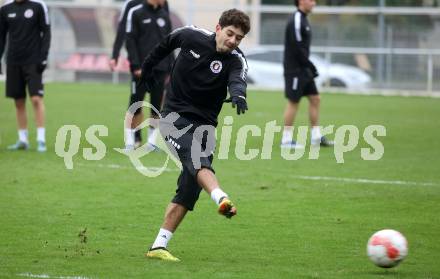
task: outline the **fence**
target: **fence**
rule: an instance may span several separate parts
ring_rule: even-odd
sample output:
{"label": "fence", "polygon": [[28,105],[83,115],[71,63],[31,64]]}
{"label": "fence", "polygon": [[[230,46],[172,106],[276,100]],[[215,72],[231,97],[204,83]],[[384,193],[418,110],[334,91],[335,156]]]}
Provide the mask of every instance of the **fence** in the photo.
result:
{"label": "fence", "polygon": [[[313,52],[326,59],[329,63],[347,65],[361,69],[371,77],[370,90],[393,90],[410,91],[416,94],[434,94],[440,91],[440,8],[418,7],[339,7],[317,6],[310,18],[313,31]],[[118,18],[118,14],[122,3],[108,1],[104,2],[91,0],[86,2],[68,1],[47,1],[52,19],[53,41],[51,49],[50,66],[45,79],[57,81],[86,81],[90,80],[124,82],[129,79],[127,61],[123,58],[117,73],[111,73],[107,66]],[[185,1],[177,0],[169,0],[175,26],[192,23],[204,28],[213,29],[217,17],[224,8],[236,7],[245,10],[252,17],[252,30],[245,42],[243,48],[251,50],[262,45],[276,45],[277,49],[281,50],[284,37],[284,30],[287,18],[295,10],[293,6],[273,5],[261,5],[260,1],[224,0]],[[226,5],[212,5],[221,2]],[[323,85],[330,85],[329,81]]]}

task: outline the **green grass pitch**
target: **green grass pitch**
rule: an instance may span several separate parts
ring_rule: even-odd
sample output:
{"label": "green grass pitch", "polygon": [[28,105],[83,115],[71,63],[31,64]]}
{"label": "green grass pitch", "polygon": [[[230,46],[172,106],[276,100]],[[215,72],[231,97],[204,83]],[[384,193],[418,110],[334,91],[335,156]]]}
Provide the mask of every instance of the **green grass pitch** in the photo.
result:
{"label": "green grass pitch", "polygon": [[[195,211],[189,214],[169,244],[169,249],[183,262],[171,263],[148,260],[142,256],[156,236],[167,204],[174,194],[178,170],[173,162],[168,165],[169,170],[157,178],[144,177],[133,168],[128,158],[112,150],[123,145],[123,119],[128,100],[128,85],[90,84],[47,84],[46,96],[48,153],[40,154],[35,151],[35,130],[31,107],[28,102],[31,148],[28,152],[10,152],[5,148],[17,138],[14,108],[11,100],[0,99],[0,278],[134,278],[426,278],[440,278],[440,100],[427,98],[366,96],[322,94],[321,124],[340,126],[345,124],[356,125],[361,132],[369,125],[384,125],[388,135],[380,138],[386,151],[380,161],[366,161],[361,158],[361,148],[368,146],[362,139],[355,150],[345,153],[345,164],[337,164],[332,149],[322,149],[318,160],[309,160],[306,155],[297,161],[286,161],[280,155],[278,144],[274,146],[271,160],[240,161],[234,156],[235,141],[233,137],[228,160],[215,160],[214,165],[221,185],[237,205],[238,215],[230,221],[216,214],[216,207],[206,193],[202,193]],[[366,242],[372,233],[383,228],[397,229],[407,237],[409,244],[409,256],[399,267],[388,270],[377,268],[366,258]],[[281,125],[285,101],[282,92],[248,91],[249,111],[243,116],[236,116],[229,104],[224,107],[220,119],[227,115],[234,116],[234,131],[244,124],[255,124],[263,129],[266,122],[275,120]],[[74,170],[67,170],[62,159],[54,153],[55,136],[60,127],[67,124],[77,125],[82,131],[80,150],[73,159]],[[83,137],[88,127],[96,124],[108,126],[109,135],[100,138],[107,147],[106,157],[99,161],[86,161],[82,155],[83,148],[92,147]],[[160,166],[165,158],[164,153],[154,153],[141,158],[145,166]],[[297,121],[297,125],[307,125],[307,102],[303,101]],[[247,148],[259,148],[262,144],[262,137],[248,137]],[[274,142],[281,140],[278,132]]]}

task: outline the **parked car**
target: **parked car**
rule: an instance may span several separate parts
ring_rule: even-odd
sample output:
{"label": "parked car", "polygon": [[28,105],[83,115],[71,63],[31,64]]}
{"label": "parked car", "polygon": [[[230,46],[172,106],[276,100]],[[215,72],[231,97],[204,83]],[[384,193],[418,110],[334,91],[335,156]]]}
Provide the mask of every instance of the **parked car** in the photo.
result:
{"label": "parked car", "polygon": [[[280,89],[284,88],[283,65],[283,52],[282,48],[259,48],[245,51],[246,56],[249,68],[248,75],[248,84],[266,88]],[[315,80],[318,87],[323,87],[327,86],[336,87],[340,87],[352,90],[357,90],[366,89],[371,81],[371,77],[366,72],[359,68],[347,65],[336,63],[330,63],[318,55],[312,54],[310,59],[315,65],[320,75]]]}

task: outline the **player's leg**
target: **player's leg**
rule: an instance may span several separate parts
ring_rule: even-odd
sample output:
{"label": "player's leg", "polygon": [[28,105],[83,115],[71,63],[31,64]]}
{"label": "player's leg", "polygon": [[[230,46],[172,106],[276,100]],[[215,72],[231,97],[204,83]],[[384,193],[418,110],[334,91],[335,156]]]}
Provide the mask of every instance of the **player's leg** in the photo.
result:
{"label": "player's leg", "polygon": [[320,96],[317,89],[314,81],[309,83],[305,89],[309,102],[309,117],[311,128],[311,145],[331,146],[335,144],[331,141],[330,141],[325,137],[323,137],[320,129],[319,122],[320,105],[321,101]]}
{"label": "player's leg", "polygon": [[[130,109],[127,111],[126,118],[125,118],[128,122],[124,123],[125,127],[125,146],[126,150],[132,150],[138,145],[140,145],[141,141],[141,134],[140,129],[136,134],[135,129],[138,125],[142,123],[143,119],[143,115],[142,108],[139,108],[135,110]],[[139,101],[143,101],[146,93],[142,86],[138,86],[136,77],[132,76],[131,87],[131,92],[129,100],[129,107],[135,103]]]}
{"label": "player's leg", "polygon": [[[151,113],[151,119],[159,119],[159,114],[158,116],[157,112],[161,111],[164,92],[166,72],[156,72],[155,75],[156,79],[156,83],[154,87],[150,93],[150,100],[151,104],[155,109],[151,108],[150,115]],[[151,123],[148,132],[148,144],[156,150],[157,148],[157,139],[159,132],[155,123]]]}
{"label": "player's leg", "polygon": [[148,258],[165,260],[170,261],[179,261],[179,259],[173,256],[167,249],[168,243],[176,230],[188,211],[192,211],[201,191],[200,187],[195,179],[195,177],[186,166],[191,162],[190,157],[192,140],[193,136],[192,131],[188,131],[177,138],[171,136],[193,123],[182,117],[171,120],[165,115],[161,118],[160,127],[161,134],[164,138],[167,145],[173,155],[179,158],[184,168],[178,178],[176,194],[167,208],[162,225],[152,246],[146,254]]}
{"label": "player's leg", "polygon": [[43,99],[44,93],[44,86],[42,80],[42,74],[37,69],[37,65],[29,65],[24,67],[25,75],[26,80],[28,85],[28,90],[31,97],[31,102],[33,107],[36,126],[37,128],[37,151],[41,152],[45,152],[47,150],[46,146],[45,131],[45,107]]}
{"label": "player's leg", "polygon": [[174,233],[188,211],[192,211],[199,197],[202,188],[210,194],[212,198],[219,206],[219,213],[229,218],[236,214],[236,208],[225,193],[221,190],[215,175],[211,169],[203,168],[197,172],[197,182],[192,172],[184,167],[184,168],[178,180],[178,187],[176,194],[166,211],[163,223],[152,246],[147,253],[146,257],[172,261],[179,261],[167,250],[167,246]]}
{"label": "player's leg", "polygon": [[295,102],[288,100],[284,111],[284,125],[282,139],[282,144],[287,144],[291,142],[292,142],[293,134],[293,125],[299,106],[299,102]]}
{"label": "player's leg", "polygon": [[167,249],[167,246],[173,235],[176,230],[188,211],[192,211],[199,197],[201,190],[194,177],[189,170],[184,167],[178,179],[176,194],[167,208],[165,213],[164,220],[155,240],[153,244],[146,255],[149,258],[153,258],[172,261],[178,261],[178,258],[174,257]]}
{"label": "player's leg", "polygon": [[[211,167],[213,156],[205,157],[200,157],[200,166],[196,170],[192,157],[192,147],[194,143],[193,139],[199,139],[193,135],[198,125],[180,116],[177,120],[168,120],[167,116],[161,117],[160,131],[172,153],[176,155],[182,163],[183,169],[178,180],[178,188],[175,196],[166,211],[165,218],[154,243],[146,255],[147,257],[173,261],[179,260],[171,255],[166,249],[168,242],[188,211],[192,211],[202,189],[206,190],[223,211],[221,213],[229,217],[233,216],[237,211],[226,195],[220,188],[218,182]],[[202,137],[207,142],[215,142],[215,134],[208,132],[207,137]],[[183,130],[190,125],[192,126],[186,132],[177,137],[178,132]],[[204,150],[208,154],[212,154],[206,150],[206,144],[200,144],[200,150]]]}
{"label": "player's leg", "polygon": [[299,108],[299,103],[302,96],[302,80],[299,75],[285,75],[285,95],[287,102],[284,112],[284,126],[282,138],[281,143],[281,148],[304,148],[304,146],[297,144],[295,140],[293,140],[293,124],[295,120],[296,115]]}
{"label": "player's leg", "polygon": [[308,95],[309,105],[309,118],[311,127],[315,127],[319,126],[319,119],[320,101],[320,97],[318,94],[314,94],[312,95]]}
{"label": "player's leg", "polygon": [[8,147],[9,150],[25,150],[29,148],[28,132],[27,127],[26,102],[26,85],[24,77],[21,70],[21,66],[11,65],[7,65],[6,93],[6,97],[14,99],[14,103],[16,112],[16,116],[18,131],[18,141],[14,144]]}
{"label": "player's leg", "polygon": [[133,117],[133,120],[131,124],[131,129],[136,131],[134,133],[134,138],[135,142],[134,147],[137,148],[141,146],[142,144],[142,129],[135,130],[135,128],[139,126],[143,121],[144,119],[144,115],[142,107],[135,112],[135,113]]}
{"label": "player's leg", "polygon": [[319,114],[320,100],[320,96],[317,94],[311,94],[313,95],[308,95],[309,105],[309,117],[311,128],[311,143],[312,145],[316,145],[320,144],[322,136],[319,125]]}
{"label": "player's leg", "polygon": [[[171,202],[168,206],[165,213],[164,221],[162,225],[162,228],[171,232],[174,233],[178,227],[188,211],[188,210],[185,206],[175,203]],[[154,244],[153,243],[153,247],[158,247]]]}
{"label": "player's leg", "polygon": [[[44,128],[45,118],[45,107],[44,102],[42,97],[38,96],[33,96],[32,95],[31,100],[34,110],[36,127],[39,128]],[[44,136],[40,139],[38,140],[45,141],[45,137]]]}
{"label": "player's leg", "polygon": [[26,103],[26,98],[21,98],[23,99],[15,99],[16,116],[18,129],[18,140],[15,144],[8,146],[9,151],[10,150],[27,150],[29,147],[28,133],[27,124],[27,119],[25,103]]}
{"label": "player's leg", "polygon": [[[180,159],[183,165],[189,170],[199,186],[204,189],[218,206],[218,212],[228,218],[236,215],[237,209],[228,197],[228,195],[222,190],[213,170],[212,165],[214,155],[216,141],[215,136],[215,127],[207,125],[202,125],[194,124],[194,132],[191,137],[190,153]],[[187,159],[189,156],[190,160]]]}
{"label": "player's leg", "polygon": [[229,198],[227,194],[220,188],[218,181],[213,171],[209,168],[201,168],[197,173],[197,181],[200,186],[210,195],[212,199],[218,206],[218,212],[222,215],[227,216],[225,217],[230,218],[235,215],[236,215],[237,211],[236,207]]}
{"label": "player's leg", "polygon": [[46,146],[45,129],[44,122],[45,124],[45,106],[43,100],[43,98],[39,96],[33,96],[32,95],[31,100],[34,110],[35,119],[37,130],[37,151],[41,152],[45,152],[47,150]]}
{"label": "player's leg", "polygon": [[146,257],[156,259],[171,261],[179,261],[179,259],[175,257],[167,250],[167,246],[177,228],[181,222],[184,218],[188,210],[185,206],[177,203],[171,202],[168,206],[166,210],[163,223],[161,227],[153,244],[146,254]]}
{"label": "player's leg", "polygon": [[[14,100],[16,111],[16,116],[18,128],[20,130],[27,130],[27,123],[26,104],[26,99],[24,98],[20,99],[16,99]],[[27,136],[26,138],[26,142],[28,142]]]}
{"label": "player's leg", "polygon": [[[144,101],[146,90],[143,85],[139,84],[137,78],[133,78],[136,82],[134,85],[132,94],[133,98],[134,96],[133,103],[137,101]],[[142,108],[135,112],[131,128],[134,129],[137,127],[143,122],[144,118],[144,113],[142,109]],[[135,141],[135,148],[141,147],[142,143],[142,129],[137,129],[139,130],[136,130],[134,135]]]}

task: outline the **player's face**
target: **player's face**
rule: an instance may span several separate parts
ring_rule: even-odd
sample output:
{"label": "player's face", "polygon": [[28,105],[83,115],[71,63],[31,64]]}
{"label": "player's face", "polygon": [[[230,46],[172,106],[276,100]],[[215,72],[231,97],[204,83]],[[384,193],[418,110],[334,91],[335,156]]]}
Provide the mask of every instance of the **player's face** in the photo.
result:
{"label": "player's face", "polygon": [[303,12],[307,14],[312,12],[313,9],[316,5],[316,1],[314,0],[300,0],[300,8]]}
{"label": "player's face", "polygon": [[216,47],[218,52],[222,52],[222,53],[234,51],[233,50],[238,47],[244,37],[245,36],[243,31],[239,28],[232,26],[228,26],[223,28],[218,24],[217,23],[216,30]]}
{"label": "player's face", "polygon": [[147,3],[156,7],[156,6],[160,5],[162,4],[160,3],[165,1],[155,0],[146,0]]}

